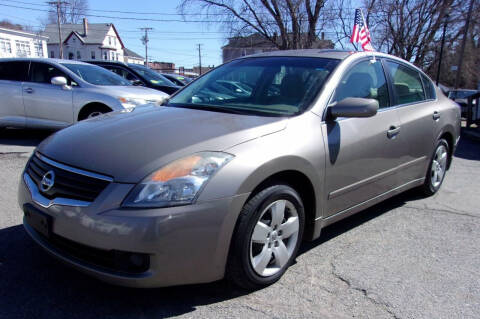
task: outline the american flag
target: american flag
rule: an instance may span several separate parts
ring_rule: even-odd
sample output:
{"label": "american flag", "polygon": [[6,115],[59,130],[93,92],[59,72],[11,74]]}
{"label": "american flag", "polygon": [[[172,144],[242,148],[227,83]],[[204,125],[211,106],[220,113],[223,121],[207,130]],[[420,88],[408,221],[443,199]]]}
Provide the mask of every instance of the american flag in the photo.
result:
{"label": "american flag", "polygon": [[363,15],[360,9],[356,9],[355,13],[355,17],[353,30],[350,41],[352,43],[360,43],[364,51],[375,51],[371,44],[371,40],[370,33],[366,24],[364,20]]}

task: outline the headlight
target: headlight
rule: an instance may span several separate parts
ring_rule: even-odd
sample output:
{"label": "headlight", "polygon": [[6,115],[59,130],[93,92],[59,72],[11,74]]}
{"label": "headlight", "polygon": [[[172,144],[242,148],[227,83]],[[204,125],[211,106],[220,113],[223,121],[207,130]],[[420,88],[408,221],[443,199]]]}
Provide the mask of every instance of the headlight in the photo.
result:
{"label": "headlight", "polygon": [[133,108],[139,105],[146,104],[147,104],[147,101],[145,99],[137,98],[120,97],[117,99],[121,102],[122,106],[126,108],[126,109]]}
{"label": "headlight", "polygon": [[233,155],[220,152],[201,152],[172,162],[154,172],[148,176],[133,189],[126,198],[121,206],[128,207],[162,207],[191,204],[197,196],[203,187],[216,172],[233,158]]}

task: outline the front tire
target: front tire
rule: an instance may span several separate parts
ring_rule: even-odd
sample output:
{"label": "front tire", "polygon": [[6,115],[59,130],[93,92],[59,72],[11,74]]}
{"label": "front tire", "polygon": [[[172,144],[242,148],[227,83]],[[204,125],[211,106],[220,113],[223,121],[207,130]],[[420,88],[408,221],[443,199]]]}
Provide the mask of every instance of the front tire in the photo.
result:
{"label": "front tire", "polygon": [[425,180],[424,184],[422,188],[423,193],[427,196],[431,196],[437,192],[440,188],[444,180],[448,165],[449,157],[449,146],[448,142],[444,139],[440,139],[437,143],[435,150],[431,158],[429,166],[427,171]]}
{"label": "front tire", "polygon": [[247,202],[241,211],[235,232],[232,239],[231,249],[227,266],[227,278],[239,286],[246,289],[258,289],[270,285],[279,280],[294,260],[301,242],[305,221],[304,207],[301,198],[295,190],[286,185],[275,185],[262,190]]}

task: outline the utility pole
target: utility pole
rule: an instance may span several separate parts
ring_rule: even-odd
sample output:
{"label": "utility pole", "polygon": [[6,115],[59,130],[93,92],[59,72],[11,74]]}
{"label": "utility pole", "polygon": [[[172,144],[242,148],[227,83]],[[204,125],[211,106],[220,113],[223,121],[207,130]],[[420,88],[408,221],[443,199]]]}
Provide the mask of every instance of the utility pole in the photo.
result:
{"label": "utility pole", "polygon": [[438,86],[440,78],[441,68],[445,40],[445,35],[449,17],[450,10],[448,9],[446,10],[448,10],[446,14],[445,13],[445,18],[443,30],[441,45],[439,57],[439,61],[438,66],[436,80],[436,85]]}
{"label": "utility pole", "polygon": [[56,6],[57,16],[57,21],[59,40],[59,46],[60,58],[62,59],[64,58],[63,53],[63,46],[61,34],[61,28],[60,15],[61,5],[68,5],[68,3],[64,1],[56,0],[58,1],[51,1],[46,3],[50,5]]}
{"label": "utility pole", "polygon": [[198,48],[199,64],[199,75],[202,75],[202,71],[201,56],[201,48],[202,44],[197,44]]}
{"label": "utility pole", "polygon": [[468,31],[472,12],[474,1],[475,0],[471,0],[470,2],[469,9],[466,22],[465,21],[464,33],[461,47],[458,62],[458,67],[456,76],[455,85],[454,89],[457,89],[459,85],[461,72],[464,53],[466,42],[468,35]]}
{"label": "utility pole", "polygon": [[139,29],[145,31],[145,33],[141,40],[142,40],[142,42],[145,46],[145,60],[146,60],[145,64],[148,68],[148,44],[149,40],[148,35],[148,31],[150,31],[154,29],[150,27],[144,27]]}

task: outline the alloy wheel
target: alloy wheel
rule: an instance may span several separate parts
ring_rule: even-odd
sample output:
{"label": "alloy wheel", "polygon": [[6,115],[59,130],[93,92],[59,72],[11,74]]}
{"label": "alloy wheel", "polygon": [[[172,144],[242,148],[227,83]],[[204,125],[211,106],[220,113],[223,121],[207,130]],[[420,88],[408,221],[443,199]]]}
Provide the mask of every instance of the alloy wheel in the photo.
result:
{"label": "alloy wheel", "polygon": [[437,149],[435,153],[431,167],[431,176],[430,180],[433,187],[436,188],[442,183],[446,170],[447,166],[447,161],[448,155],[446,147],[444,145],[440,145]]}
{"label": "alloy wheel", "polygon": [[299,232],[299,219],[297,211],[292,202],[284,199],[280,199],[267,206],[262,212],[253,230],[250,241],[250,262],[255,272],[262,277],[272,276],[278,272],[287,264],[295,249],[298,240]]}

